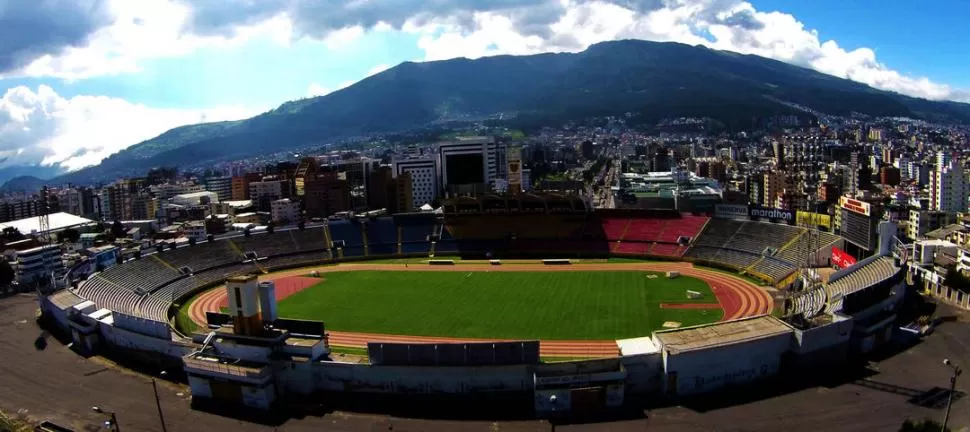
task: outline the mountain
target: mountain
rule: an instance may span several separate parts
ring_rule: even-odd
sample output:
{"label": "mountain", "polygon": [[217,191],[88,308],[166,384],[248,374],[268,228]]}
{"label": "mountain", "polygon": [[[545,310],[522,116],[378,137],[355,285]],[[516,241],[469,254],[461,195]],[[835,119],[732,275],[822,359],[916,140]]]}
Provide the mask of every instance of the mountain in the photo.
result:
{"label": "mountain", "polygon": [[834,115],[904,116],[943,122],[970,123],[970,104],[930,101],[877,90],[859,83],[761,57],[680,44],[627,40],[595,44],[583,52],[521,56],[502,56],[402,64],[336,92],[324,96],[288,102],[271,111],[243,121],[200,124],[177,128],[106,158],[99,166],[70,173],[55,180],[78,183],[143,173],[150,167],[169,165],[184,166],[282,151],[356,136],[401,131],[453,120],[481,119],[501,112],[507,118],[529,119],[536,124],[637,111],[641,121],[655,121],[665,117],[700,116],[716,118],[731,128],[749,127],[760,117],[789,113],[804,113],[799,107]]}
{"label": "mountain", "polygon": [[19,176],[4,182],[0,188],[0,192],[7,193],[35,193],[41,190],[43,186],[50,181],[32,176]]}
{"label": "mountain", "polygon": [[17,177],[26,176],[31,176],[42,179],[49,179],[65,172],[66,170],[57,165],[46,166],[36,165],[13,165],[0,168],[0,184]]}

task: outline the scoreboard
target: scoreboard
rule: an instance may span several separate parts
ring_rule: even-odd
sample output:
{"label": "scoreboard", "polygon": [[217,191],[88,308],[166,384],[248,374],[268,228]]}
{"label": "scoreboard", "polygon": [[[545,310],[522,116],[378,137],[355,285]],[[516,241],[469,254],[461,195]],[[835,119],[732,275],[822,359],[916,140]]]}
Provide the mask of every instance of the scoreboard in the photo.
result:
{"label": "scoreboard", "polygon": [[841,236],[851,243],[859,247],[868,251],[873,251],[875,248],[875,242],[878,219],[871,216],[871,204],[846,197],[842,197],[840,201],[842,221]]}

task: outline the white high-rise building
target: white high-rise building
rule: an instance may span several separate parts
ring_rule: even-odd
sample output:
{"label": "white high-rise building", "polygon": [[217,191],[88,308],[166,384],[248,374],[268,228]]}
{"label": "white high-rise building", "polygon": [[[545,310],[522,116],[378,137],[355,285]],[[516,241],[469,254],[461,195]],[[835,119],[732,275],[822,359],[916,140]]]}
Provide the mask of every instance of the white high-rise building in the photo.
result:
{"label": "white high-rise building", "polygon": [[941,151],[937,153],[935,170],[932,175],[930,188],[931,194],[931,209],[948,212],[966,212],[970,198],[970,188],[967,184],[967,179],[960,160],[956,159],[951,159],[949,154]]}
{"label": "white high-rise building", "polygon": [[[412,180],[412,200],[414,208],[418,208],[425,204],[431,204],[438,196],[440,188],[440,184],[438,180],[437,160],[432,158],[424,159],[406,159],[394,161],[392,174],[394,178],[405,172],[410,173]],[[412,211],[415,209],[403,209],[406,211]]]}

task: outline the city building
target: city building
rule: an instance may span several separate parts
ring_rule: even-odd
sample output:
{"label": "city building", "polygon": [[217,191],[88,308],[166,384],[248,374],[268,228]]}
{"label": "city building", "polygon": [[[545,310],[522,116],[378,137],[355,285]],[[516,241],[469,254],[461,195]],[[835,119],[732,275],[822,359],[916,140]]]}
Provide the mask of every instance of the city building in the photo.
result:
{"label": "city building", "polygon": [[215,192],[209,191],[200,191],[192,193],[182,194],[174,196],[170,199],[171,204],[190,207],[197,206],[208,206],[213,203],[219,203],[219,197]]}
{"label": "city building", "polygon": [[349,160],[342,160],[331,167],[339,173],[340,177],[346,180],[350,193],[352,209],[356,211],[365,210],[367,205],[367,200],[366,195],[371,174],[376,164],[380,161],[364,157],[357,157]]}
{"label": "city building", "polygon": [[301,218],[300,206],[299,202],[286,198],[272,201],[271,213],[272,221],[275,223],[284,225],[298,222]]}
{"label": "city building", "polygon": [[410,172],[405,172],[395,177],[391,166],[381,166],[373,171],[370,178],[367,195],[368,209],[374,210],[385,208],[389,213],[408,212],[413,210],[413,201],[412,192],[413,184]]}
{"label": "city building", "polygon": [[429,158],[427,159],[408,159],[395,161],[393,164],[393,172],[394,178],[406,173],[410,175],[411,179],[411,194],[413,206],[401,211],[412,211],[425,204],[429,204],[435,201],[438,197],[440,186],[438,179],[437,166],[437,160]]}
{"label": "city building", "polygon": [[898,186],[901,182],[901,174],[900,169],[892,166],[881,166],[880,169],[880,184],[888,186]]}
{"label": "city building", "polygon": [[952,159],[949,153],[940,150],[937,154],[935,171],[931,177],[930,191],[931,197],[930,201],[931,209],[948,212],[966,212],[970,198],[970,187],[967,183],[966,175],[958,159]]}
{"label": "city building", "polygon": [[507,145],[503,142],[497,142],[493,137],[470,137],[459,138],[455,141],[440,144],[438,150],[438,161],[442,187],[448,195],[480,195],[487,192],[492,181],[497,178],[505,179],[507,175]]}
{"label": "city building", "polygon": [[339,178],[336,172],[317,174],[314,178],[306,180],[305,187],[304,206],[307,217],[326,217],[335,213],[351,209],[351,199],[349,186],[347,180]]}
{"label": "city building", "polygon": [[61,256],[61,251],[59,245],[45,245],[14,252],[15,259],[14,266],[17,282],[23,285],[36,283],[45,286],[49,284],[52,277],[57,277],[63,274],[64,268],[63,262]]}
{"label": "city building", "polygon": [[928,233],[953,223],[956,221],[956,214],[943,211],[911,209],[909,213],[909,222],[906,227],[906,236],[911,239],[916,240],[924,238]]}
{"label": "city building", "polygon": [[231,181],[231,199],[237,201],[250,199],[249,190],[249,185],[250,179],[246,176],[234,176]]}
{"label": "city building", "polygon": [[301,160],[296,170],[294,177],[294,187],[296,197],[303,197],[305,193],[305,185],[306,179],[310,178],[315,175],[319,167],[317,160],[313,157],[306,157]]}
{"label": "city building", "polygon": [[286,180],[272,180],[264,179],[263,181],[249,182],[249,197],[260,211],[269,211],[271,206],[272,201],[278,200],[285,197],[284,192],[288,192],[289,188]]}
{"label": "city building", "polygon": [[214,177],[205,180],[205,190],[216,193],[220,201],[225,200],[232,200],[233,198],[232,192],[233,192],[233,177]]}
{"label": "city building", "polygon": [[153,219],[157,216],[157,212],[159,208],[159,200],[145,193],[142,193],[132,198],[132,219],[143,220]]}

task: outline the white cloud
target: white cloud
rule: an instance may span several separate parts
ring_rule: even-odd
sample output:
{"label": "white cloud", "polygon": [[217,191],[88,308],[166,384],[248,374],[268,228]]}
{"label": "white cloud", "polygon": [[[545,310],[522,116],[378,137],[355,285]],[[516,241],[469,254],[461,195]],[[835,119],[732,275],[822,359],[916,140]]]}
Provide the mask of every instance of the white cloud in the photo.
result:
{"label": "white cloud", "polygon": [[313,97],[322,96],[330,93],[331,91],[327,88],[315,82],[310,84],[307,90],[306,95],[308,97]]}
{"label": "white cloud", "polygon": [[156,136],[174,127],[207,121],[232,120],[246,118],[263,110],[234,106],[216,107],[201,109],[160,109],[132,103],[122,99],[99,96],[77,96],[65,99],[48,86],[41,85],[35,90],[22,85],[8,90],[0,100],[0,160],[0,166],[24,164],[60,165],[69,169],[76,169],[97,163],[105,157],[131,145]]}
{"label": "white cloud", "polygon": [[[16,64],[28,64],[11,74],[72,79],[138,71],[142,59],[180,56],[204,46],[240,45],[256,37],[268,37],[285,46],[295,37],[320,38],[330,49],[342,49],[368,32],[385,32],[395,29],[415,34],[427,60],[507,54],[530,54],[542,52],[579,51],[594,43],[623,38],[702,44],[715,48],[778,59],[884,89],[927,98],[970,101],[970,93],[923,77],[903,74],[880,62],[870,47],[848,49],[831,40],[825,40],[789,13],[759,10],[744,0],[434,0],[320,2],[313,0],[248,0],[236,2],[205,0],[107,0],[112,25],[102,25],[104,19],[92,20],[90,25],[77,25],[65,47],[52,47],[49,38],[37,38],[38,47],[16,46],[13,53],[1,53],[16,56]],[[24,62],[24,55],[38,55],[33,61]]]}
{"label": "white cloud", "polygon": [[85,45],[67,47],[55,55],[41,55],[22,68],[6,73],[6,76],[45,76],[73,80],[97,76],[139,72],[139,62],[147,59],[184,56],[202,47],[213,46],[238,46],[255,37],[267,37],[284,46],[292,39],[291,21],[281,16],[273,16],[257,23],[238,27],[232,36],[210,35],[202,36],[184,32],[186,24],[191,15],[191,10],[188,6],[169,0],[107,0],[109,10],[113,18],[113,24],[100,28],[89,35]]}
{"label": "white cloud", "polygon": [[378,74],[387,70],[391,67],[387,64],[380,64],[372,68],[367,72],[366,77],[369,77]]}
{"label": "white cloud", "polygon": [[[935,100],[949,99],[970,102],[970,92],[934,82],[927,78],[907,76],[877,61],[874,50],[863,47],[848,51],[831,40],[825,41],[790,14],[758,11],[750,3],[738,0],[671,0],[652,2],[646,7],[621,6],[620,2],[563,0],[565,13],[549,26],[546,36],[529,35],[517,29],[508,12],[481,12],[474,14],[472,30],[446,19],[417,21],[413,20],[404,25],[403,30],[419,35],[419,47],[425,51],[425,60],[437,60],[461,57],[473,58],[501,54],[529,54],[541,52],[578,52],[594,43],[625,38],[678,42],[749,54],[754,54],[814,69],[821,72],[867,84],[877,88]],[[705,33],[713,40],[704,38]]]}

